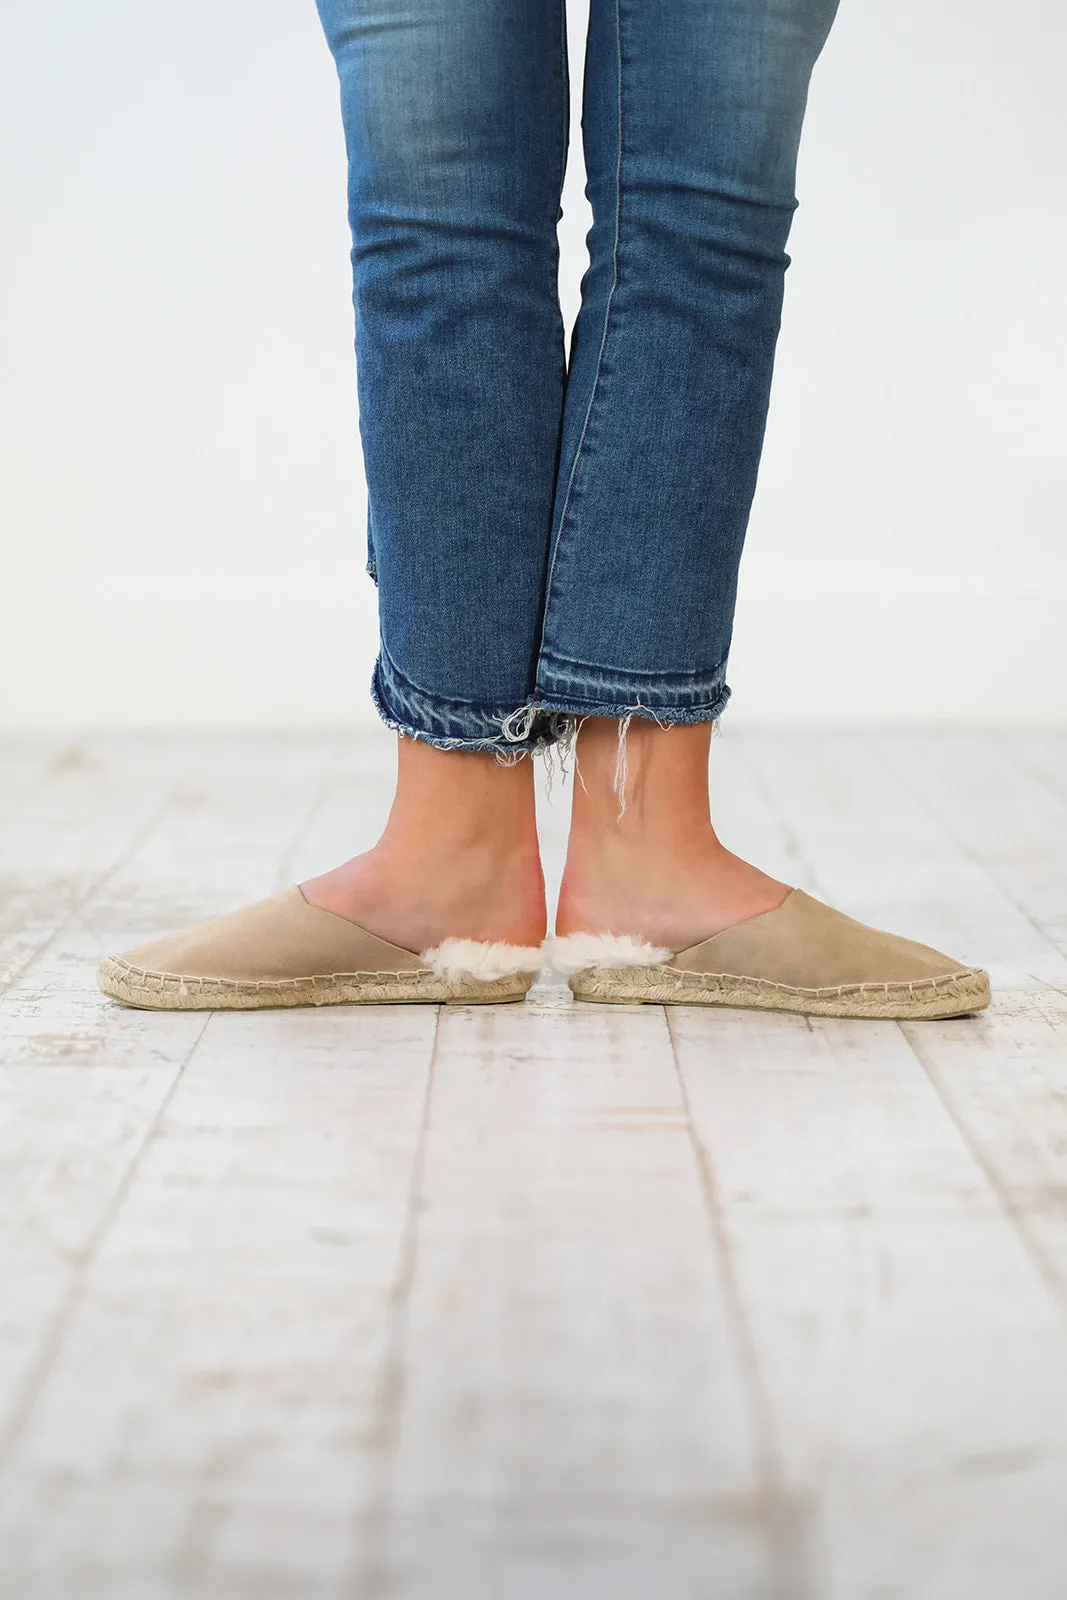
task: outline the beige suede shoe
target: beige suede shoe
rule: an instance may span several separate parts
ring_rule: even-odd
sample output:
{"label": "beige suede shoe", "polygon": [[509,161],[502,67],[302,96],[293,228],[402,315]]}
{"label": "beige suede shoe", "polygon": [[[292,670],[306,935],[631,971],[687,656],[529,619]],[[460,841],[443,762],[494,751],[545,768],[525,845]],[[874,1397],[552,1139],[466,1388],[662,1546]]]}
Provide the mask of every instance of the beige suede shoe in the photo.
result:
{"label": "beige suede shoe", "polygon": [[932,1019],[958,1016],[985,1008],[990,1002],[989,976],[980,968],[963,966],[928,946],[870,928],[794,888],[780,907],[751,918],[677,954],[625,936],[577,934],[546,941],[545,962],[567,975],[576,999],[612,1003],[673,1003],[730,1006],[849,1018]]}
{"label": "beige suede shoe", "polygon": [[420,955],[388,943],[353,922],[307,903],[297,884],[268,899],[104,960],[97,977],[103,993],[132,1007],[169,1010],[235,1010],[313,1005],[428,1002],[495,1003],[523,1000],[543,962],[541,948],[451,938]]}

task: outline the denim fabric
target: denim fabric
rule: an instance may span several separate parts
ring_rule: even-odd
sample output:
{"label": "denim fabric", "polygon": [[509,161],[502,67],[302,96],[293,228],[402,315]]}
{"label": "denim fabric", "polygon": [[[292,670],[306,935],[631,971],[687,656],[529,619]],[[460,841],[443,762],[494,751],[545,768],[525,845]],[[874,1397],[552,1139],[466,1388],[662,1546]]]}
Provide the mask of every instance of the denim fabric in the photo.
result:
{"label": "denim fabric", "polygon": [[378,581],[381,647],[372,690],[389,725],[444,747],[526,750],[555,740],[571,716],[647,714],[664,723],[712,720],[722,713],[739,563],[763,440],[793,211],[796,159],[811,70],[831,26],[838,0],[592,0],[585,60],[583,138],[593,219],[581,304],[568,361],[557,291],[557,235],[569,124],[565,0],[319,0],[319,12],[338,68],[348,158],[360,427],[369,494],[368,566]]}

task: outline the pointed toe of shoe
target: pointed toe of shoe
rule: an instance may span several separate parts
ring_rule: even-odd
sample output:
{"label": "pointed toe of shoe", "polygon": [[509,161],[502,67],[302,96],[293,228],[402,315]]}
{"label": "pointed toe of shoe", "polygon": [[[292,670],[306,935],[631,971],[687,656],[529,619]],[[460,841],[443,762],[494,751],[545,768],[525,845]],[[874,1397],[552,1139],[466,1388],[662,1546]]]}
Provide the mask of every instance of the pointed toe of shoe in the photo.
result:
{"label": "pointed toe of shoe", "polygon": [[602,965],[585,969],[571,983],[578,998],[709,1004],[790,1011],[811,1015],[900,1019],[948,1018],[984,1009],[991,999],[988,974],[980,968],[965,965],[931,947],[867,926],[794,888],[779,907],[749,919],[654,965],[608,970]]}
{"label": "pointed toe of shoe", "polygon": [[151,1009],[228,1009],[256,1003],[266,1004],[271,987],[283,994],[283,986],[316,974],[324,964],[332,970],[338,953],[313,918],[314,911],[295,887],[226,915],[157,938],[105,959],[98,972],[98,984],[107,995],[129,1005]]}
{"label": "pointed toe of shoe", "polygon": [[535,974],[529,960],[522,969],[476,971],[435,960],[436,951],[423,956],[391,944],[349,920],[309,904],[295,884],[281,894],[106,958],[97,970],[98,985],[108,997],[135,1008],[159,1010],[236,1010],[344,1003],[365,1004],[461,1001],[480,1003],[523,1000]]}

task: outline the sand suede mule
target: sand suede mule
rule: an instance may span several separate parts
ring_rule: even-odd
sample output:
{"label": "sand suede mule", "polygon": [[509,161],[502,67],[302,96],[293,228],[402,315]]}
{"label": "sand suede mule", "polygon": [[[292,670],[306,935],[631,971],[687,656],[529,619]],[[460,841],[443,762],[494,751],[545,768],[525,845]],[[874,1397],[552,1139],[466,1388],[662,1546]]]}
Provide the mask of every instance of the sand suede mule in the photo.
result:
{"label": "sand suede mule", "polygon": [[523,1000],[542,963],[542,949],[453,938],[420,954],[395,946],[343,917],[309,904],[296,884],[277,895],[104,960],[97,979],[104,994],[135,1008],[175,1010],[236,1010],[313,1005],[428,1002],[495,1003]]}
{"label": "sand suede mule", "polygon": [[980,968],[965,966],[927,946],[870,928],[795,888],[778,908],[750,918],[676,954],[626,936],[575,934],[546,941],[545,961],[567,976],[573,993],[579,1000],[612,1003],[673,1003],[730,1006],[849,1018],[930,1019],[954,1017],[982,1009],[991,1001],[988,975]]}

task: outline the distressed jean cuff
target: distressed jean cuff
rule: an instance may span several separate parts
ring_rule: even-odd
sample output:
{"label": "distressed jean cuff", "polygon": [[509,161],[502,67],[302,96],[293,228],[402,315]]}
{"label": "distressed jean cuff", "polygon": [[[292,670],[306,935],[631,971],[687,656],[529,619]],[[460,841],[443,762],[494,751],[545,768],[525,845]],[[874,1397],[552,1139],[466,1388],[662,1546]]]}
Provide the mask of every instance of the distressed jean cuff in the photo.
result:
{"label": "distressed jean cuff", "polygon": [[371,680],[371,695],[382,722],[396,732],[447,750],[487,751],[512,760],[570,739],[576,722],[589,715],[622,720],[636,715],[668,725],[715,721],[721,716],[732,693],[725,682],[725,663],[710,674],[643,674],[582,665],[542,655],[536,695],[517,705],[484,705],[426,691],[406,678],[382,647]]}
{"label": "distressed jean cuff", "polygon": [[640,715],[665,725],[692,724],[719,719],[732,693],[726,682],[726,662],[706,673],[644,673],[583,665],[542,651],[538,672],[536,704],[541,709],[574,717],[598,716],[619,719]]}
{"label": "distressed jean cuff", "polygon": [[[447,697],[417,687],[400,672],[383,647],[380,651],[371,681],[371,695],[378,714],[387,726],[403,736],[419,739],[439,749],[452,750],[488,751],[501,756],[519,757],[554,744],[562,736],[566,719],[525,705],[486,705]],[[516,718],[521,718],[521,737],[508,737],[514,733]]]}

